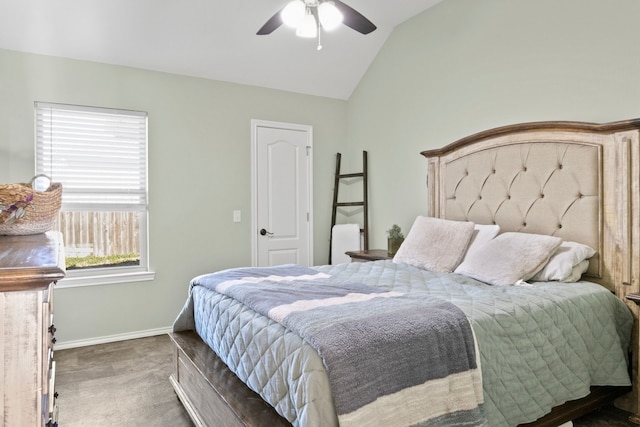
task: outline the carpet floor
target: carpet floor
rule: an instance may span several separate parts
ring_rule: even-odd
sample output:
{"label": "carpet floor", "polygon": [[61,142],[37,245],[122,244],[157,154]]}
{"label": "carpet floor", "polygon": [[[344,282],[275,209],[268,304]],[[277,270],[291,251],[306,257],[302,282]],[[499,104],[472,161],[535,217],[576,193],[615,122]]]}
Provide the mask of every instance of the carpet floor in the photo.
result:
{"label": "carpet floor", "polygon": [[56,351],[53,356],[56,361],[56,391],[58,392],[59,422],[60,427],[100,427],[117,426],[130,427],[155,426],[192,427],[193,424],[173,390],[168,378],[172,369],[172,348],[168,334],[151,337]]}
{"label": "carpet floor", "polygon": [[[139,427],[148,426],[193,427],[192,422],[174,392],[168,379],[172,368],[172,347],[167,334],[151,337],[56,351],[56,390],[59,394],[59,426],[64,427]],[[636,425],[628,421],[629,414],[610,405],[573,422],[575,427],[631,427]]]}

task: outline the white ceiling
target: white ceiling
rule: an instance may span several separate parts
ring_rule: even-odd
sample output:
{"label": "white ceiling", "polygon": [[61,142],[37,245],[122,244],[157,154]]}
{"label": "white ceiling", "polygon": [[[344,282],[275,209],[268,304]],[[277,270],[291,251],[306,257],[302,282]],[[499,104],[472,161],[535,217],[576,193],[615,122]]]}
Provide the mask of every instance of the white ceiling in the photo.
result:
{"label": "white ceiling", "polygon": [[347,4],[361,13],[379,28],[367,36],[344,26],[330,33],[323,33],[323,50],[316,51],[316,40],[297,38],[293,29],[283,26],[267,36],[257,36],[256,32],[270,17],[284,6],[287,0],[0,0],[0,48],[121,65],[265,87],[347,100],[394,27],[442,0],[343,0]]}

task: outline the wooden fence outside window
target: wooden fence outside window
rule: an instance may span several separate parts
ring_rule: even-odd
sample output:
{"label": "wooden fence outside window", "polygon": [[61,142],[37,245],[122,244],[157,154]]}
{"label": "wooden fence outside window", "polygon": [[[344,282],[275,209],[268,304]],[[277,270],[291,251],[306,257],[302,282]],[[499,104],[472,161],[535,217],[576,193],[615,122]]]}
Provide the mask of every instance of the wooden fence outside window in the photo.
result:
{"label": "wooden fence outside window", "polygon": [[66,257],[83,257],[91,255],[100,257],[127,254],[139,254],[139,214],[135,212],[60,212],[54,228],[62,233],[64,237],[65,253]]}

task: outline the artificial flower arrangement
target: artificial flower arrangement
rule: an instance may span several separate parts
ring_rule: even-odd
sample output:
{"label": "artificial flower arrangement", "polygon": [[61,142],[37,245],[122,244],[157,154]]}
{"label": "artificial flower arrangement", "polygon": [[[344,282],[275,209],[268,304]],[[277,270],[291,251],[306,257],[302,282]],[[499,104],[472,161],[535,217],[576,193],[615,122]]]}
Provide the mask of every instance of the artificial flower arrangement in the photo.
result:
{"label": "artificial flower arrangement", "polygon": [[5,218],[4,223],[9,225],[20,219],[24,217],[26,213],[26,207],[29,206],[33,199],[34,195],[32,192],[24,200],[20,200],[6,206],[1,200],[0,203],[0,213],[9,213],[9,215]]}

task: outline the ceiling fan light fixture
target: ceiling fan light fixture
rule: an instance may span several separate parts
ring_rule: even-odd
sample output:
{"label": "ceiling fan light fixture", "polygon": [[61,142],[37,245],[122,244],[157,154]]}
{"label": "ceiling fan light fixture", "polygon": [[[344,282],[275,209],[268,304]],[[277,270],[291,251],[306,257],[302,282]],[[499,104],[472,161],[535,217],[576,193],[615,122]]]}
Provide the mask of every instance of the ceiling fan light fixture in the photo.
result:
{"label": "ceiling fan light fixture", "polygon": [[296,33],[297,36],[305,38],[315,38],[318,33],[318,25],[314,16],[308,8],[300,24],[297,28]]}
{"label": "ceiling fan light fixture", "polygon": [[301,0],[293,0],[287,4],[281,12],[282,22],[286,25],[293,28],[297,28],[302,22],[305,16],[305,12],[306,8],[305,3]]}
{"label": "ceiling fan light fixture", "polygon": [[287,0],[285,6],[268,19],[256,34],[261,36],[270,34],[282,25],[289,26],[296,29],[296,36],[311,38],[318,37],[318,51],[322,48],[320,37],[323,30],[328,31],[333,30],[342,23],[348,27],[364,35],[376,30],[376,26],[359,12],[341,1],[337,0]]}
{"label": "ceiling fan light fixture", "polygon": [[321,3],[318,7],[318,14],[320,22],[324,30],[330,31],[338,27],[343,21],[343,16],[341,12],[337,9],[333,1],[326,1]]}

